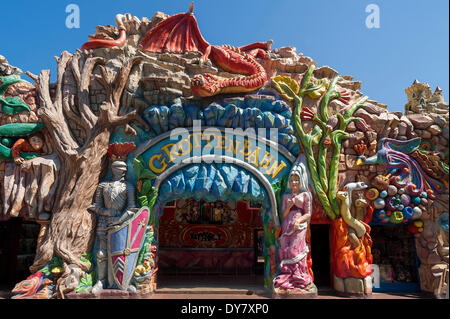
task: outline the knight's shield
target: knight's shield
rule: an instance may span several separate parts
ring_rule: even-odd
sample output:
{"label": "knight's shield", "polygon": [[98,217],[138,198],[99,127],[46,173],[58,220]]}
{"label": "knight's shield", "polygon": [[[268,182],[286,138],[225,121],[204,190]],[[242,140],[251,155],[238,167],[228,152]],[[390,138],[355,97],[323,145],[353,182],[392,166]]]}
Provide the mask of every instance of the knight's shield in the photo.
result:
{"label": "knight's shield", "polygon": [[137,263],[138,255],[144,241],[146,228],[150,217],[150,209],[144,205],[132,218],[108,232],[108,259],[110,275],[112,276],[115,284],[122,290],[126,290],[128,287]]}

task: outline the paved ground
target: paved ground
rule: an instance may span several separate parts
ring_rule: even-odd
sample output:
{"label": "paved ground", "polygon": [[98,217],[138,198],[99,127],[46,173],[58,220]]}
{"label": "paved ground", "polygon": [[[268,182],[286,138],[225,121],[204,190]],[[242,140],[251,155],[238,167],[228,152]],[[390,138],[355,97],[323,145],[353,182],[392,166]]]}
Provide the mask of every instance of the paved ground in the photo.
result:
{"label": "paved ground", "polygon": [[[222,276],[218,277],[208,276],[180,276],[172,277],[168,276],[166,277],[159,277],[159,282],[157,291],[153,299],[251,299],[268,299],[272,298],[271,292],[264,289],[264,282],[262,276]],[[417,294],[407,293],[373,293],[370,299],[416,299],[431,298],[430,296],[418,293]],[[319,286],[317,299],[348,299],[350,298],[337,295],[335,291],[329,287],[321,288]]]}
{"label": "paved ground", "polygon": [[[151,299],[272,299],[271,293],[262,294],[260,293],[251,293],[247,294],[235,293],[188,293],[156,293]],[[409,293],[405,294],[397,293],[373,293],[369,299],[433,299],[431,296],[418,293]],[[345,297],[336,295],[331,289],[320,290],[316,299],[353,299],[356,297]]]}
{"label": "paved ground", "polygon": [[[160,276],[158,280],[158,289],[154,295],[146,297],[152,299],[272,299],[271,292],[264,289],[262,277],[256,276],[223,276],[219,277],[207,276],[186,276],[166,277]],[[430,295],[419,293],[373,293],[370,299],[434,299]],[[345,297],[337,295],[335,291],[330,288],[323,288],[319,287],[317,299],[353,299],[356,297]],[[10,299],[10,286],[4,286],[0,288],[0,299]]]}

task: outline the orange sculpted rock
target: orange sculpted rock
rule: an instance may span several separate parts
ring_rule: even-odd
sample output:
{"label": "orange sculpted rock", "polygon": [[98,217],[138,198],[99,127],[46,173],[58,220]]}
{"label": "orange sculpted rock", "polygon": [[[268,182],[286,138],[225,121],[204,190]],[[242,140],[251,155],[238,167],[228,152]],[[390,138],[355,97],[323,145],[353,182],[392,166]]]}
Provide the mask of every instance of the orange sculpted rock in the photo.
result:
{"label": "orange sculpted rock", "polygon": [[360,245],[353,249],[348,234],[348,226],[341,217],[332,222],[332,227],[333,233],[332,237],[333,245],[333,260],[334,274],[339,277],[344,278],[350,277],[363,279],[372,273],[372,256],[371,251],[372,241],[370,235],[370,227],[365,223],[360,221],[366,227],[366,232],[360,241]]}

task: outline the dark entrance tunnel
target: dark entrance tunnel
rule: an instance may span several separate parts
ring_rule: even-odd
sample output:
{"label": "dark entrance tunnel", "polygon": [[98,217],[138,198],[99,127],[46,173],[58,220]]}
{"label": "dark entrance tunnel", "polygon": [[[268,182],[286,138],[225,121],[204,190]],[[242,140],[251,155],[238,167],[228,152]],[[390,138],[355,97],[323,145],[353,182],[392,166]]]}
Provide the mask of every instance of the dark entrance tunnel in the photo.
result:
{"label": "dark entrance tunnel", "polygon": [[311,248],[312,268],[314,276],[314,281],[315,285],[319,288],[327,288],[331,287],[331,277],[330,254],[330,243],[329,236],[330,226],[327,224],[310,224],[311,242]]}

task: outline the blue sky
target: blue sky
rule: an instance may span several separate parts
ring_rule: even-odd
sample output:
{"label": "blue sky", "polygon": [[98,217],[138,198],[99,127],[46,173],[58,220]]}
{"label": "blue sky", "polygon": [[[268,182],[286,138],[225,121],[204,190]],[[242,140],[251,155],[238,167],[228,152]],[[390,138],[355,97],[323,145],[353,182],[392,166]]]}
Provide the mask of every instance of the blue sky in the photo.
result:
{"label": "blue sky", "polygon": [[[228,44],[237,46],[259,41],[274,40],[273,47],[292,46],[297,47],[297,52],[313,58],[319,66],[328,65],[343,75],[351,75],[362,84],[361,91],[372,99],[387,104],[390,111],[402,111],[407,99],[404,91],[416,78],[422,82],[428,82],[433,90],[438,84],[444,91],[444,96],[448,101],[449,83],[449,0],[424,1],[420,0],[279,0],[275,1],[255,0],[196,0],[194,11],[204,38],[212,44]],[[37,74],[42,69],[51,69],[54,76],[56,64],[53,57],[65,50],[73,52],[88,40],[88,35],[94,33],[97,25],[113,24],[116,13],[130,13],[140,18],[144,16],[151,18],[156,11],[174,14],[187,11],[191,0],[148,0],[142,1],[108,0],[51,0],[41,1],[15,0],[2,2],[0,24],[2,39],[0,43],[0,54],[5,56],[11,64]],[[68,29],[65,24],[67,14],[65,10],[68,4],[77,4],[80,9],[80,29]],[[365,21],[368,14],[365,10],[368,4],[377,4],[380,10],[380,28],[367,29]]]}

